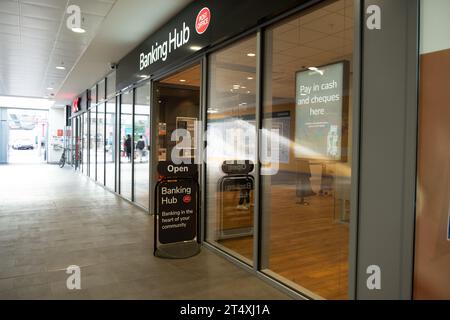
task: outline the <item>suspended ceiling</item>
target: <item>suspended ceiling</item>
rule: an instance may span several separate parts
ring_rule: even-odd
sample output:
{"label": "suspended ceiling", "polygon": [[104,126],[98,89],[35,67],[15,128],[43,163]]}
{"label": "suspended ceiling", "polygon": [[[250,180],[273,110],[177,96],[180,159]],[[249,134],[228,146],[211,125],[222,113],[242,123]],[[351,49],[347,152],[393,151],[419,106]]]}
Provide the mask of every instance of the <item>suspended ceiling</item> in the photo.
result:
{"label": "suspended ceiling", "polygon": [[[73,97],[96,82],[109,71],[109,62],[116,62],[130,51],[190,2],[191,0],[21,0],[0,0],[0,96],[41,97],[55,98],[56,102],[61,105],[70,102]],[[66,27],[67,14],[65,9],[72,4],[80,6],[85,33],[81,34],[75,33]],[[65,71],[55,68],[64,65]]]}

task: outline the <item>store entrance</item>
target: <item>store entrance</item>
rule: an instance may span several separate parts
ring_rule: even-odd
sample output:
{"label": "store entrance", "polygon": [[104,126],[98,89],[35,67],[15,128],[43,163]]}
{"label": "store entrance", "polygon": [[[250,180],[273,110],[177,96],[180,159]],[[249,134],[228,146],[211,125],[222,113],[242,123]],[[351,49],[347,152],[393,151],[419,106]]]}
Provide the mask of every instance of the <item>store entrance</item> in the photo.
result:
{"label": "store entrance", "polygon": [[197,146],[199,113],[200,101],[200,87],[201,69],[199,63],[154,83],[154,94],[156,110],[158,136],[156,155],[157,162],[168,161],[176,161],[175,157],[179,158],[184,162],[197,163]]}
{"label": "store entrance", "polygon": [[7,114],[8,112],[8,164],[36,164],[45,163],[47,160],[47,145],[48,112],[43,110],[13,109],[8,109]]}

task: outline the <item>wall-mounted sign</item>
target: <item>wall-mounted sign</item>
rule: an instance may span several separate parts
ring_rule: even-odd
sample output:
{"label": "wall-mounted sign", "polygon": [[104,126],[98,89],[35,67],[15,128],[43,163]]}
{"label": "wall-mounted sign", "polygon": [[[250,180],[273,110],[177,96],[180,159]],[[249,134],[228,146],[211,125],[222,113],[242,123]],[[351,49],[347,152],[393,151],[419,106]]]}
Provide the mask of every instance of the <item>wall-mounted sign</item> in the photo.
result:
{"label": "wall-mounted sign", "polygon": [[346,61],[319,67],[313,67],[296,73],[296,132],[295,139],[296,143],[295,152],[296,157],[300,159],[339,161],[345,161],[347,154],[348,102],[348,63]]}
{"label": "wall-mounted sign", "polygon": [[72,114],[73,114],[77,113],[80,109],[81,105],[81,97],[78,97],[74,99],[72,103]]}
{"label": "wall-mounted sign", "polygon": [[198,14],[196,19],[195,26],[196,31],[198,34],[202,34],[207,30],[211,20],[211,13],[209,8],[205,7],[203,8],[202,8]]}
{"label": "wall-mounted sign", "polygon": [[116,74],[116,90],[119,91],[142,79],[142,76],[150,76],[164,67],[182,62],[196,54],[200,50],[207,48],[239,34],[257,25],[259,21],[264,21],[268,18],[280,14],[307,2],[308,0],[261,1],[255,0],[242,1],[238,0],[217,1],[203,0],[196,0],[189,4],[160,29],[148,38],[119,62]]}

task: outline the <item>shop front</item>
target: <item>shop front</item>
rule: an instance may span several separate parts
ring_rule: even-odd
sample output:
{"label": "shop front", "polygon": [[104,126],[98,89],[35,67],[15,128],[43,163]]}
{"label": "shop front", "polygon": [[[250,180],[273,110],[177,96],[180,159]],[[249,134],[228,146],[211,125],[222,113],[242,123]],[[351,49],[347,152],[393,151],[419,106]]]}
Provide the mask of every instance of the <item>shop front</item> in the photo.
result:
{"label": "shop front", "polygon": [[360,1],[356,0],[260,2],[261,1],[195,1],[120,61],[117,70],[86,92],[90,101],[88,111],[81,116],[83,172],[99,183],[154,214],[156,183],[162,179],[157,169],[159,163],[165,162],[196,164],[200,196],[199,226],[196,240],[269,283],[298,298],[325,299],[408,299],[412,298],[416,178],[418,37],[419,1]]}

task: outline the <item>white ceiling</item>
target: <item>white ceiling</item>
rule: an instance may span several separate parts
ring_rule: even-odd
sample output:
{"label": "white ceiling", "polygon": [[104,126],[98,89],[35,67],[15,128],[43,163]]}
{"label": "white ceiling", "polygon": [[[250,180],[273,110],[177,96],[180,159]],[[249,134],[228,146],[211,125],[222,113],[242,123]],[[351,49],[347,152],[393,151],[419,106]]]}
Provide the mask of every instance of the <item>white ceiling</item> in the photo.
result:
{"label": "white ceiling", "polygon": [[[192,0],[25,0],[0,0],[0,95],[27,97],[45,97],[54,94],[57,104],[69,103],[73,97],[92,85],[109,72],[109,62],[117,62],[152,33],[158,29]],[[66,27],[66,8],[73,3],[81,8],[83,27],[87,32],[83,34],[74,33]],[[63,63],[67,70],[59,70],[55,67]]]}
{"label": "white ceiling", "polygon": [[166,23],[193,0],[118,0],[111,11],[105,19],[99,29],[95,37],[57,94],[57,104],[66,103],[71,101],[72,97],[93,85],[109,72],[109,63],[118,61]]}
{"label": "white ceiling", "polygon": [[[51,96],[61,86],[67,75],[88,46],[106,15],[110,12],[116,0],[0,0],[0,95],[31,97],[38,97]],[[83,20],[83,27],[88,31],[83,34],[74,33],[66,27],[66,20],[69,15],[66,12],[67,5],[77,4],[81,9]],[[55,68],[63,63],[66,70],[59,70]],[[48,91],[50,87],[55,89]]]}

